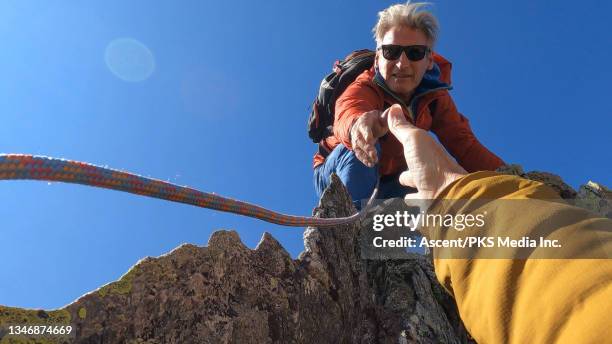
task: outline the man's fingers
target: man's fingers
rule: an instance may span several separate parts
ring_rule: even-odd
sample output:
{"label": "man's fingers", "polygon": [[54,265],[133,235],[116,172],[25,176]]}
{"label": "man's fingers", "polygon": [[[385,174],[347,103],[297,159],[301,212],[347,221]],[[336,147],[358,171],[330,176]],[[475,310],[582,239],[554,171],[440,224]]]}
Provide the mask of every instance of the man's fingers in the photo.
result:
{"label": "man's fingers", "polygon": [[355,134],[352,138],[352,142],[351,142],[353,150],[357,158],[367,166],[372,168],[378,160],[377,153],[374,145],[375,143],[375,139],[370,129],[366,127],[359,127],[355,129]]}
{"label": "man's fingers", "polygon": [[360,130],[356,129],[351,138],[351,143],[354,149],[362,147],[364,145],[365,141]]}
{"label": "man's fingers", "polygon": [[392,125],[399,124],[406,124],[412,127],[414,127],[406,118],[403,111],[401,106],[399,104],[395,104],[388,108],[387,118],[388,122],[390,120]]}
{"label": "man's fingers", "polygon": [[354,147],[353,150],[355,154],[355,155],[360,161],[366,165],[366,166],[371,167],[375,164],[374,163],[370,158],[369,155],[360,148],[358,147]]}
{"label": "man's fingers", "polygon": [[385,135],[389,130],[387,120],[388,109],[378,115],[375,121],[372,131],[373,135],[377,138],[379,138]]}
{"label": "man's fingers", "polygon": [[369,157],[373,162],[377,161],[377,152],[375,146],[375,142],[365,142],[362,148],[363,150]]}
{"label": "man's fingers", "polygon": [[362,158],[368,155],[364,153],[364,149],[366,145],[366,143],[361,134],[361,132],[357,131],[355,136],[352,139],[352,146],[353,150],[359,159],[363,161]]}
{"label": "man's fingers", "polygon": [[364,139],[366,144],[368,144],[375,140],[374,136],[372,132],[372,129],[368,127],[362,127],[364,128],[360,128]]}
{"label": "man's fingers", "polygon": [[358,126],[354,131],[354,135],[352,138],[353,143],[357,145],[365,145],[369,143],[372,137],[372,134],[370,129],[366,127],[360,126]]}
{"label": "man's fingers", "polygon": [[399,180],[400,184],[406,186],[414,188],[418,187],[417,186],[415,182],[414,177],[410,170],[404,172],[400,174]]}
{"label": "man's fingers", "polygon": [[[416,127],[409,122],[405,117],[402,109],[400,105],[395,104],[388,109],[387,118],[388,126],[390,131],[401,141],[408,133],[407,129],[416,129]],[[405,130],[399,130],[403,128]]]}
{"label": "man's fingers", "polygon": [[353,149],[357,158],[367,166],[372,167],[376,164],[378,160],[375,148],[372,146],[368,146],[366,145],[365,147],[361,146],[354,147]]}
{"label": "man's fingers", "polygon": [[355,155],[359,160],[365,164],[367,164],[367,155],[358,147],[353,147],[353,151]]}
{"label": "man's fingers", "polygon": [[388,113],[390,109],[392,106],[388,108],[380,114],[379,121],[385,125],[387,125]]}

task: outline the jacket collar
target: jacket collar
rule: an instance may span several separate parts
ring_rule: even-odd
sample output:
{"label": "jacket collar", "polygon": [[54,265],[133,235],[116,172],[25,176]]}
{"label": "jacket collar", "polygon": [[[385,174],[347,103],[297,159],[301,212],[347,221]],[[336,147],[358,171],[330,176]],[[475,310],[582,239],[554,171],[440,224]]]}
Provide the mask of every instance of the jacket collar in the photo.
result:
{"label": "jacket collar", "polygon": [[388,94],[408,110],[408,114],[415,124],[418,115],[417,111],[418,105],[418,99],[428,93],[439,90],[448,90],[452,89],[452,86],[440,80],[441,71],[437,63],[434,62],[433,68],[425,73],[421,82],[417,87],[408,104],[400,98],[395,92],[391,91],[377,68],[375,70],[374,82],[384,90]]}

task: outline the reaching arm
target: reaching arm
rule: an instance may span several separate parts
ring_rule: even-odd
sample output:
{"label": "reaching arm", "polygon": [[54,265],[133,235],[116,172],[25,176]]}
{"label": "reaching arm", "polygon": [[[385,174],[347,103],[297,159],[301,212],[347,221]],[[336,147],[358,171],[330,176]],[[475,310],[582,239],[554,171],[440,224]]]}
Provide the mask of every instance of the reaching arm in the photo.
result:
{"label": "reaching arm", "polygon": [[[433,248],[434,263],[437,279],[456,300],[460,316],[468,330],[478,343],[607,343],[612,336],[608,315],[612,304],[612,220],[596,217],[587,211],[560,202],[550,202],[538,207],[524,207],[534,203],[516,203],[514,207],[504,203],[487,202],[479,211],[488,211],[488,225],[482,229],[481,236],[499,235],[502,231],[511,231],[519,235],[535,237],[545,235],[559,240],[565,257],[573,259],[483,259],[483,248],[473,248],[470,256],[482,259],[461,258],[455,254],[453,259],[441,259],[457,249]],[[558,197],[550,188],[540,183],[513,176],[502,175],[487,171],[468,174],[449,158],[439,144],[431,137],[405,120],[399,107],[392,107],[388,115],[389,129],[403,145],[408,169],[399,179],[402,184],[418,188],[418,194],[411,194],[409,198],[436,199],[427,213],[442,213],[459,205],[460,200],[538,200]],[[440,228],[422,232],[429,239],[455,239],[463,238],[471,232]]]}

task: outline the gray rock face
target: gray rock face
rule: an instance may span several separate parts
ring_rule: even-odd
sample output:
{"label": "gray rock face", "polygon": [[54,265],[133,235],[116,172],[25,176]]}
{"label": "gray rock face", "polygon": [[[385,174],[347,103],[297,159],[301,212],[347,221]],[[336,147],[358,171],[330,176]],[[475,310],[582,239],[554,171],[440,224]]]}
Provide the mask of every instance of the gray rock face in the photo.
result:
{"label": "gray rock face", "polygon": [[[39,311],[0,307],[0,324],[12,322],[42,323],[46,320],[71,324],[75,330],[72,337],[51,342],[98,343],[413,343],[466,343],[468,336],[457,315],[453,301],[436,281],[431,264],[426,257],[415,255],[414,259],[391,261],[366,261],[361,259],[357,239],[360,229],[359,223],[331,228],[308,228],[304,233],[305,250],[295,261],[270,234],[266,233],[253,251],[242,243],[236,232],[223,230],[214,233],[205,248],[186,244],[161,257],[142,259],[120,279],[82,297],[63,309],[50,312],[44,320]],[[322,217],[348,216],[355,211],[343,184],[334,176],[331,186],[324,194],[315,215]]]}
{"label": "gray rock face", "polygon": [[[363,227],[357,223],[333,228],[307,228],[304,234],[305,251],[294,260],[270,234],[265,233],[254,251],[244,245],[235,231],[222,230],[213,233],[206,247],[184,244],[164,256],[142,259],[120,279],[86,295],[62,309],[51,311],[18,309],[0,306],[0,343],[21,342],[9,341],[2,324],[70,324],[75,330],[71,337],[52,337],[44,343],[326,343],[472,343],[458,316],[454,301],[436,281],[432,265],[427,256],[413,255],[407,259],[385,260],[363,260],[358,242]],[[347,192],[338,178],[333,176],[331,186],[325,192],[314,214],[320,217],[334,217],[347,216],[355,212]],[[573,193],[576,199],[583,199],[585,206],[596,206],[596,211],[610,213],[609,201],[610,191],[602,186],[592,183]],[[542,175],[534,173],[524,174],[518,166],[505,172],[535,178]],[[545,183],[557,183],[560,179],[545,175]],[[571,195],[562,184],[558,189],[561,194]]]}
{"label": "gray rock face", "polygon": [[586,184],[581,186],[575,198],[575,205],[581,207],[588,209],[600,215],[610,218],[612,218],[612,191],[604,186],[594,182],[590,181]]}
{"label": "gray rock face", "polygon": [[541,182],[555,189],[560,195],[563,198],[573,205],[587,209],[601,216],[605,217],[612,218],[612,191],[603,185],[590,181],[587,184],[580,186],[579,191],[575,191],[572,187],[565,183],[559,176],[547,172],[533,171],[525,173],[520,165],[513,164],[500,167],[497,171],[501,173],[520,176],[521,177]]}

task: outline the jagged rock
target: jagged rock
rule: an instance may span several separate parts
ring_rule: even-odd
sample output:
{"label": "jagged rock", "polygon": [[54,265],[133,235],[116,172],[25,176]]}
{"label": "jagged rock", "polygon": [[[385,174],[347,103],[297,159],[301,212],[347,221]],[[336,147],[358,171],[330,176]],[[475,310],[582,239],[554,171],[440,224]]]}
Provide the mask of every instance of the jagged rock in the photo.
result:
{"label": "jagged rock", "polygon": [[573,205],[587,209],[605,217],[612,218],[612,191],[608,188],[600,184],[590,181],[586,185],[582,185],[577,192],[562,180],[562,178],[552,173],[535,171],[524,173],[522,166],[515,164],[505,165],[497,169],[496,172],[512,175],[516,175],[524,178],[539,181],[550,186],[558,192],[562,198],[568,200]]}
{"label": "jagged rock", "polygon": [[523,174],[523,177],[532,180],[539,181],[553,188],[559,193],[562,198],[567,199],[571,199],[575,198],[577,193],[572,187],[567,184],[557,175],[551,173],[545,172],[534,171]]}
{"label": "jagged rock", "polygon": [[504,165],[498,168],[496,171],[497,172],[510,175],[515,175],[523,177],[524,173],[522,166],[521,166],[517,164],[507,164],[509,165]]}
{"label": "jagged rock", "polygon": [[[358,242],[361,226],[357,223],[333,228],[308,228],[304,233],[305,250],[295,261],[269,233],[265,233],[254,251],[245,246],[235,231],[222,230],[213,233],[206,247],[185,244],[160,257],[142,259],[120,279],[85,295],[66,307],[56,311],[26,310],[0,306],[0,325],[12,322],[70,324],[75,328],[73,336],[55,342],[94,343],[393,343],[467,343],[469,337],[457,315],[454,302],[436,281],[431,263],[426,256],[413,255],[411,259],[393,260],[362,260]],[[355,211],[347,192],[338,178],[334,175],[331,185],[325,192],[315,213],[321,217],[347,216]]]}
{"label": "jagged rock", "polygon": [[[454,301],[437,282],[429,257],[415,254],[404,254],[401,259],[374,259],[361,249],[360,241],[369,236],[366,222],[329,228],[307,228],[304,233],[305,250],[295,261],[269,233],[265,232],[254,251],[245,246],[235,231],[221,230],[213,233],[206,247],[185,244],[160,257],[142,259],[120,279],[83,296],[73,303],[59,310],[29,310],[0,306],[0,343],[45,342],[32,340],[17,341],[7,335],[6,324],[70,324],[75,329],[71,337],[51,337],[48,343],[363,343],[472,343],[457,314]],[[602,185],[591,182],[581,187],[577,193],[557,176],[540,172],[524,173],[519,165],[504,167],[501,172],[538,180],[552,186],[565,198],[574,199],[576,204],[612,218],[611,191]],[[346,190],[337,177],[333,175],[332,182],[314,212],[318,217],[337,217],[351,215],[355,210]]]}
{"label": "jagged rock", "polygon": [[553,188],[565,199],[573,199],[577,194],[575,190],[564,182],[560,177],[554,174],[546,172],[534,171],[525,173],[520,165],[516,164],[510,164],[499,167],[496,171],[500,173],[519,176],[523,178],[529,179],[541,182]]}
{"label": "jagged rock", "polygon": [[575,200],[575,205],[588,209],[602,216],[612,218],[612,191],[600,184],[589,181],[587,184],[580,187]]}

